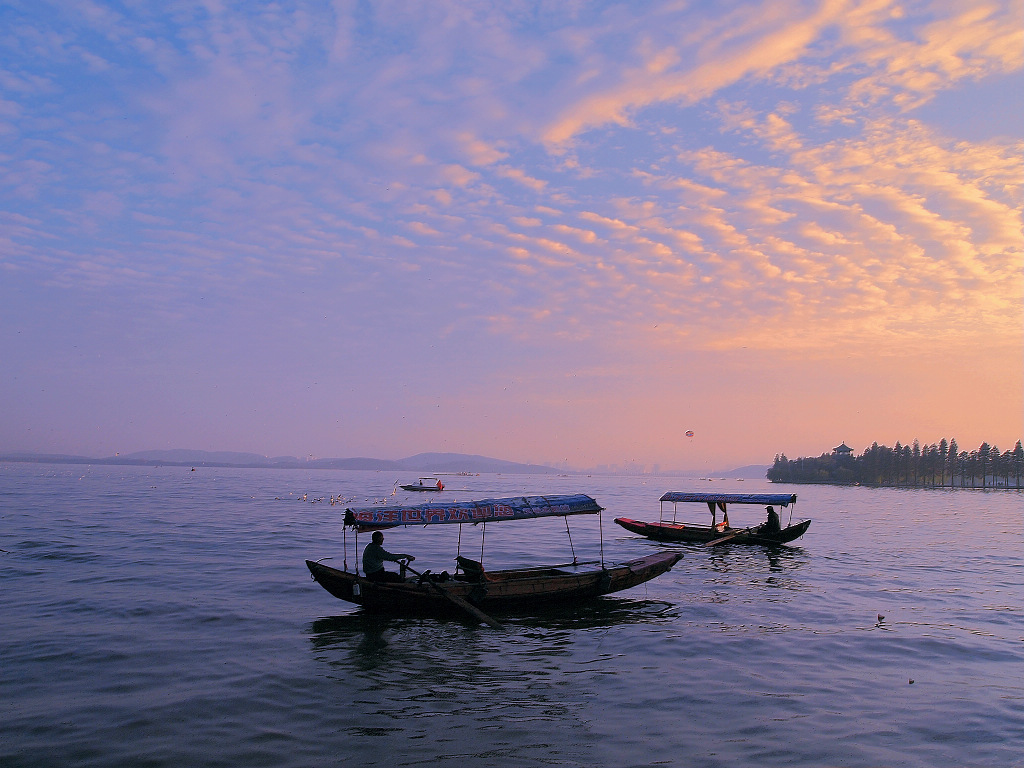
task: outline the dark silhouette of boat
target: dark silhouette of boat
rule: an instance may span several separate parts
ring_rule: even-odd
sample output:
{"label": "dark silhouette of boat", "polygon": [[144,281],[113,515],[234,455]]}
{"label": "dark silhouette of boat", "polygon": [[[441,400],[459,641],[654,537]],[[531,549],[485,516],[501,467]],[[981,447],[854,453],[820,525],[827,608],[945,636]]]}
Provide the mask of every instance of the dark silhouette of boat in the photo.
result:
{"label": "dark silhouette of boat", "polygon": [[[370,610],[392,613],[462,614],[497,625],[482,611],[494,609],[519,609],[567,601],[575,601],[630,589],[668,571],[683,556],[677,552],[661,552],[616,564],[604,564],[602,543],[602,560],[582,563],[574,557],[572,562],[540,567],[486,570],[480,562],[458,556],[454,575],[415,572],[403,562],[401,581],[375,581],[347,568],[340,570],[316,561],[305,561],[313,579],[332,595]],[[347,508],[345,526],[363,532],[403,525],[480,524],[554,516],[600,514],[602,508],[587,495],[552,495],[404,506]]]}
{"label": "dark silhouette of boat", "polygon": [[[792,508],[796,502],[796,494],[751,494],[668,492],[661,497],[661,514],[658,522],[648,522],[626,518],[616,518],[615,523],[630,531],[658,541],[702,543],[712,545],[730,542],[737,544],[782,544],[795,540],[804,534],[810,525],[810,519],[792,523]],[[727,507],[734,504],[749,505],[763,505],[767,507],[767,520],[763,523],[745,528],[737,528],[730,525]],[[679,521],[677,507],[678,503],[705,503],[711,514],[711,525]],[[775,507],[790,507],[790,522],[784,527],[775,511]],[[717,511],[722,511],[722,523],[716,522]],[[666,511],[665,502],[673,504],[669,515]]]}

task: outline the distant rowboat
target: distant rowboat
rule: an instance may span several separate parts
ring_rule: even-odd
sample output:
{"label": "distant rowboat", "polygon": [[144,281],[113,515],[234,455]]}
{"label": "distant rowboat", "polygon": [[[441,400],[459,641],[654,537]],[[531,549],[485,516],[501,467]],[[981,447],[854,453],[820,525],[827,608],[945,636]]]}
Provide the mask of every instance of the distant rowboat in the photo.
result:
{"label": "distant rowboat", "polygon": [[443,491],[444,485],[437,477],[421,477],[416,484],[404,484],[399,486],[404,490],[415,492],[436,492]]}

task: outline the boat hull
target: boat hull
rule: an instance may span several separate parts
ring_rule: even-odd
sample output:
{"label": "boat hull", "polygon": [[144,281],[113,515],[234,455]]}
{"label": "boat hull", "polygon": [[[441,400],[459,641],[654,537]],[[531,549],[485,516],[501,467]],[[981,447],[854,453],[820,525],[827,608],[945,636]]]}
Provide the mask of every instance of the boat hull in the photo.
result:
{"label": "boat hull", "polygon": [[[707,526],[658,522],[652,523],[625,518],[616,518],[614,522],[627,530],[657,541],[705,543],[724,537],[743,529],[727,528],[721,531]],[[783,544],[795,540],[804,534],[810,525],[810,519],[789,526],[774,534],[763,533],[757,528],[752,528],[749,532],[736,534],[728,543],[739,544]]]}
{"label": "boat hull", "polygon": [[[437,585],[443,590],[484,610],[514,609],[566,601],[575,601],[621,591],[646,582],[668,571],[683,556],[679,553],[661,552],[604,569],[574,572],[558,568],[510,570],[489,572],[484,581],[468,581],[452,579]],[[450,614],[459,610],[436,587],[414,580],[396,583],[370,581],[351,572],[343,571],[307,559],[306,563],[313,579],[334,597],[363,606],[368,610],[396,613]]]}
{"label": "boat hull", "polygon": [[404,485],[398,486],[405,491],[416,492],[439,492],[443,489],[434,486]]}

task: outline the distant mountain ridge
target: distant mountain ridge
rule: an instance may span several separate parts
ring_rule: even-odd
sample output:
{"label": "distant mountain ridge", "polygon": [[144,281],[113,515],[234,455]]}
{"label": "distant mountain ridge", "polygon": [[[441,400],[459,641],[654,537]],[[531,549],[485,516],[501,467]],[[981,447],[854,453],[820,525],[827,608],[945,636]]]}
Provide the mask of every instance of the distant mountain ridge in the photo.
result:
{"label": "distant mountain ridge", "polygon": [[328,469],[347,469],[421,471],[439,473],[478,472],[487,473],[552,474],[561,471],[548,466],[513,462],[477,455],[470,455],[454,453],[421,453],[413,456],[397,460],[387,460],[368,458],[326,459],[314,459],[304,463],[303,466]]}
{"label": "distant mountain ridge", "polygon": [[716,474],[724,478],[731,479],[765,479],[769,465],[748,465]]}
{"label": "distant mountain ridge", "polygon": [[335,469],[354,470],[388,470],[406,472],[455,473],[460,472],[528,474],[553,474],[563,471],[548,466],[507,461],[483,456],[452,453],[423,453],[397,460],[380,459],[367,457],[310,459],[305,460],[290,456],[268,457],[253,453],[180,449],[150,450],[99,458],[62,454],[42,454],[16,453],[0,455],[0,461],[51,463],[127,465],[218,466],[218,467]]}
{"label": "distant mountain ridge", "polygon": [[[304,459],[291,456],[268,457],[255,453],[182,449],[157,449],[97,458],[64,454],[37,454],[22,452],[0,454],[0,461],[43,463],[155,466],[167,466],[350,470],[440,473],[571,474],[595,474],[594,470],[572,470],[529,463],[520,463],[483,456],[456,453],[428,452],[396,460],[367,457]],[[709,472],[705,471],[665,472],[665,476],[764,479],[769,465],[749,465],[730,470]]]}
{"label": "distant mountain ridge", "polygon": [[[245,465],[250,464],[262,464],[276,461],[260,454],[222,451],[217,452],[183,449],[171,449],[169,450],[150,450],[115,456],[109,459],[119,458],[130,460],[140,460],[148,462],[172,463],[176,464],[209,463]],[[282,460],[299,461],[293,457],[282,457]]]}

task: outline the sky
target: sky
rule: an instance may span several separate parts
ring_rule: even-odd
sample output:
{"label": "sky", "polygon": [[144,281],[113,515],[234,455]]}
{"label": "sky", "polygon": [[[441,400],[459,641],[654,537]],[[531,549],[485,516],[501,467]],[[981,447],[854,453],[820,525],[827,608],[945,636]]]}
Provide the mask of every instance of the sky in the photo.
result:
{"label": "sky", "polygon": [[164,447],[253,452],[269,456],[399,458],[433,450],[581,468],[712,470],[821,454],[844,442],[853,448],[954,438],[967,451],[986,441],[1005,451],[1024,436],[1024,4],[1019,0],[703,2],[454,1],[3,0],[0,14],[0,450],[105,456]]}

